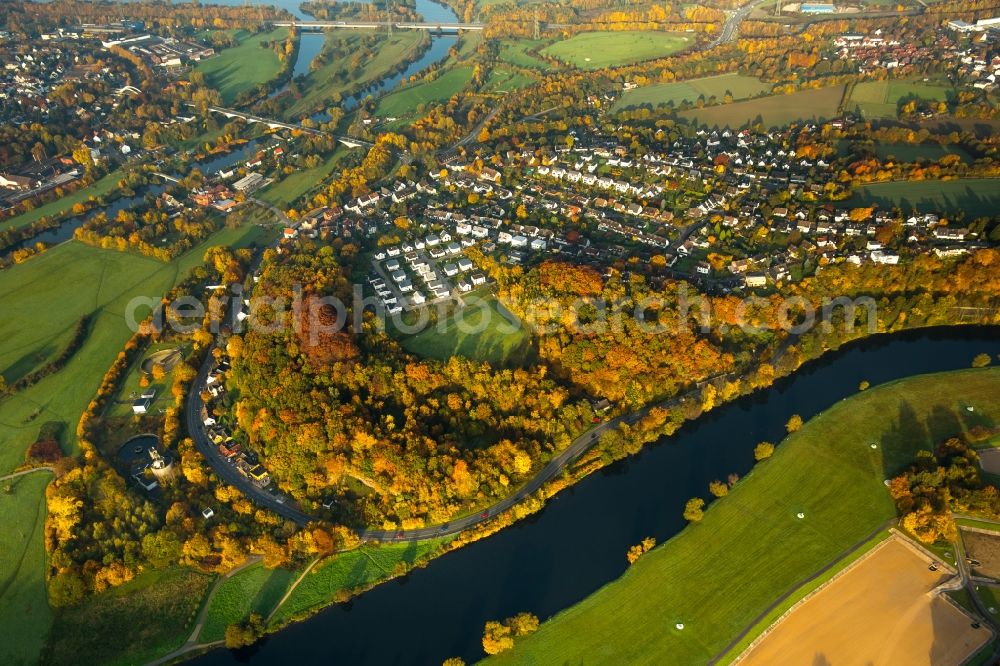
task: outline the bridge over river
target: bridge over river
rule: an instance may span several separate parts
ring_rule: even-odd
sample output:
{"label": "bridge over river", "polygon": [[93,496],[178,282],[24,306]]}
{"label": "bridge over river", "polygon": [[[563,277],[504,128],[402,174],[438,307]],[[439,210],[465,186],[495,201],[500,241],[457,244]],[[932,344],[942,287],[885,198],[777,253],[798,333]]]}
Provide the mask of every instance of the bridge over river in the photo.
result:
{"label": "bridge over river", "polygon": [[272,24],[277,27],[294,27],[307,30],[348,29],[383,29],[422,30],[437,32],[457,32],[462,30],[473,31],[482,31],[486,25],[481,23],[412,22],[368,21],[364,22],[344,21],[276,21]]}

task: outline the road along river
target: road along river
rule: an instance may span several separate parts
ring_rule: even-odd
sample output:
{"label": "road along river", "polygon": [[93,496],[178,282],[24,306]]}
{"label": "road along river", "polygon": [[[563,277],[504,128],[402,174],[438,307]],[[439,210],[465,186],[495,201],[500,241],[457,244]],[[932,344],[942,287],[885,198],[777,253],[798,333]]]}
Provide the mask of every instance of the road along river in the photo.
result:
{"label": "road along river", "polygon": [[436,559],[404,577],[382,585],[345,604],[339,604],[269,637],[248,651],[234,653],[218,649],[195,660],[205,666],[251,662],[261,664],[440,664],[446,657],[462,656],[469,664],[483,656],[480,643],[484,622],[528,611],[544,619],[581,600],[626,571],[626,549],[648,535],[662,543],[683,529],[682,509],[688,497],[705,495],[708,482],[734,472],[744,474],[753,466],[752,449],[759,440],[781,441],[787,419],[795,412],[807,419],[855,392],[863,379],[876,384],[916,374],[966,368],[978,352],[1000,353],[1000,327],[959,327],[921,330],[869,338],[833,352],[771,388],[719,408],[635,456],[588,477],[552,500],[543,511],[488,538]]}

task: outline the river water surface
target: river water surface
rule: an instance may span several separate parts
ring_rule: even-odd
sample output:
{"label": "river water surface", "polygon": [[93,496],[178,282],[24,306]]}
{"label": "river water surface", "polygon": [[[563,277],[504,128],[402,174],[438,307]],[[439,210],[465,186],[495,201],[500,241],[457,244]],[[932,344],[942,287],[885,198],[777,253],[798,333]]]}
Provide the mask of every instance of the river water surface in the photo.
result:
{"label": "river water surface", "polygon": [[831,353],[769,389],[718,408],[643,452],[589,477],[554,498],[543,511],[488,538],[431,561],[427,567],[373,589],[349,603],[335,605],[305,621],[285,628],[244,653],[216,650],[195,660],[202,666],[251,662],[259,664],[439,664],[448,657],[461,656],[470,664],[483,656],[480,643],[484,622],[528,611],[544,619],[574,604],[622,574],[628,566],[624,555],[629,547],[649,535],[662,543],[683,529],[682,509],[688,497],[705,496],[708,482],[734,472],[745,474],[753,465],[752,449],[759,440],[781,441],[788,418],[796,413],[807,419],[856,392],[862,379],[878,384],[916,374],[966,368],[977,353],[1000,353],[1000,328],[966,327],[922,330],[870,338]]}

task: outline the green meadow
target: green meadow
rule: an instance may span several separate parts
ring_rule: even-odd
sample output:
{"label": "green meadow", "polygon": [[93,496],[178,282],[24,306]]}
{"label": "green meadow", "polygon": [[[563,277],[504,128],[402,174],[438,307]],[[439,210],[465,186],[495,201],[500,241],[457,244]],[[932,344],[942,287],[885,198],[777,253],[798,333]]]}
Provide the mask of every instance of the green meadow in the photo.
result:
{"label": "green meadow", "polygon": [[229,104],[240,94],[275,78],[281,70],[281,63],[273,49],[260,46],[262,41],[284,41],[288,35],[288,28],[275,28],[269,33],[254,34],[244,30],[238,30],[235,34],[239,42],[237,46],[225,49],[213,57],[201,61],[195,66],[196,71],[204,72],[208,84],[219,91],[225,104]]}
{"label": "green meadow", "polygon": [[[644,663],[653,655],[670,655],[671,663],[705,663],[717,657],[745,629],[752,627],[743,645],[762,629],[755,619],[785,593],[792,593],[784,609],[808,590],[802,583],[831,563],[840,562],[872,544],[883,526],[897,514],[883,481],[911,462],[918,450],[927,449],[953,433],[956,425],[966,430],[985,419],[996,423],[1000,416],[1000,369],[981,369],[918,376],[878,386],[837,403],[782,441],[772,458],[760,463],[723,498],[710,504],[702,521],[688,525],[681,533],[643,556],[621,577],[543,623],[540,629],[491,661],[498,664],[599,664]],[[975,423],[970,422],[968,405],[975,406]]]}
{"label": "green meadow", "polygon": [[668,56],[692,45],[695,41],[690,35],[679,33],[644,31],[614,31],[610,32],[588,32],[580,33],[566,40],[558,41],[544,48],[541,52],[581,69],[589,70],[624,65]]}
{"label": "green meadow", "polygon": [[648,105],[654,108],[662,104],[671,104],[677,106],[684,102],[694,103],[700,98],[708,99],[714,96],[718,103],[722,103],[725,95],[730,92],[734,100],[745,99],[771,90],[771,86],[754,77],[734,73],[715,76],[698,78],[685,81],[648,85],[625,91],[612,107],[612,112],[627,108]]}
{"label": "green meadow", "polygon": [[402,117],[418,111],[418,108],[433,102],[444,102],[465,88],[472,77],[472,68],[463,66],[448,70],[433,80],[420,82],[401,89],[381,99],[377,106],[377,114],[381,116]]}
{"label": "green meadow", "polygon": [[993,216],[1000,205],[1000,179],[957,179],[944,181],[902,181],[870,184],[858,187],[847,201],[848,206],[868,206],[876,204],[882,207],[898,207],[907,211],[930,212],[943,211],[952,213],[962,211],[969,220],[979,216]]}

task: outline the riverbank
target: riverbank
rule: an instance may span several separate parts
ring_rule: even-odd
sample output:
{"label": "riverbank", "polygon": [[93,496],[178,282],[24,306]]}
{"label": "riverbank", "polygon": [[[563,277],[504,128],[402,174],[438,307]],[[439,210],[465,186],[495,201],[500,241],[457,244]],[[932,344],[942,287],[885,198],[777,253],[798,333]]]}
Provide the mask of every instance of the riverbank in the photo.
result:
{"label": "riverbank", "polygon": [[[457,654],[468,661],[482,657],[480,642],[484,622],[528,610],[543,618],[559,612],[623,573],[627,548],[649,535],[664,542],[682,529],[681,510],[687,497],[705,493],[708,482],[734,471],[743,473],[751,466],[753,444],[765,438],[775,442],[791,412],[808,417],[856,390],[862,378],[878,384],[896,379],[904,372],[929,372],[966,367],[976,353],[995,348],[995,328],[943,328],[877,336],[850,345],[809,364],[771,388],[715,409],[662,442],[579,481],[544,505],[534,495],[516,508],[517,518],[537,513],[508,527],[488,525],[453,542],[454,546],[499,530],[492,538],[463,546],[410,573],[401,581],[381,585],[352,601],[349,606],[336,605],[303,622],[292,624],[255,648],[258,659],[291,658],[318,659],[327,654],[322,646],[336,643],[339,655],[353,663],[378,663],[395,660],[432,663]],[[438,599],[433,626],[413,619],[429,596]],[[200,664],[236,663],[231,653],[216,651],[200,658]],[[398,640],[388,643],[379,640],[377,626],[397,626]],[[579,549],[580,534],[589,534],[586,549]],[[568,482],[562,475],[555,482],[564,489]]]}
{"label": "riverbank", "polygon": [[754,621],[782,592],[797,588],[819,569],[842,558],[895,516],[895,507],[882,482],[913,460],[918,450],[929,450],[939,440],[983,422],[1000,420],[1000,368],[918,376],[885,384],[843,400],[810,420],[801,430],[785,438],[772,458],[759,464],[724,497],[711,505],[701,522],[690,525],[676,537],[642,557],[625,575],[543,624],[539,631],[494,659],[494,663],[623,663],[656,654],[670,655],[680,663],[707,663],[725,649],[728,640]]}

